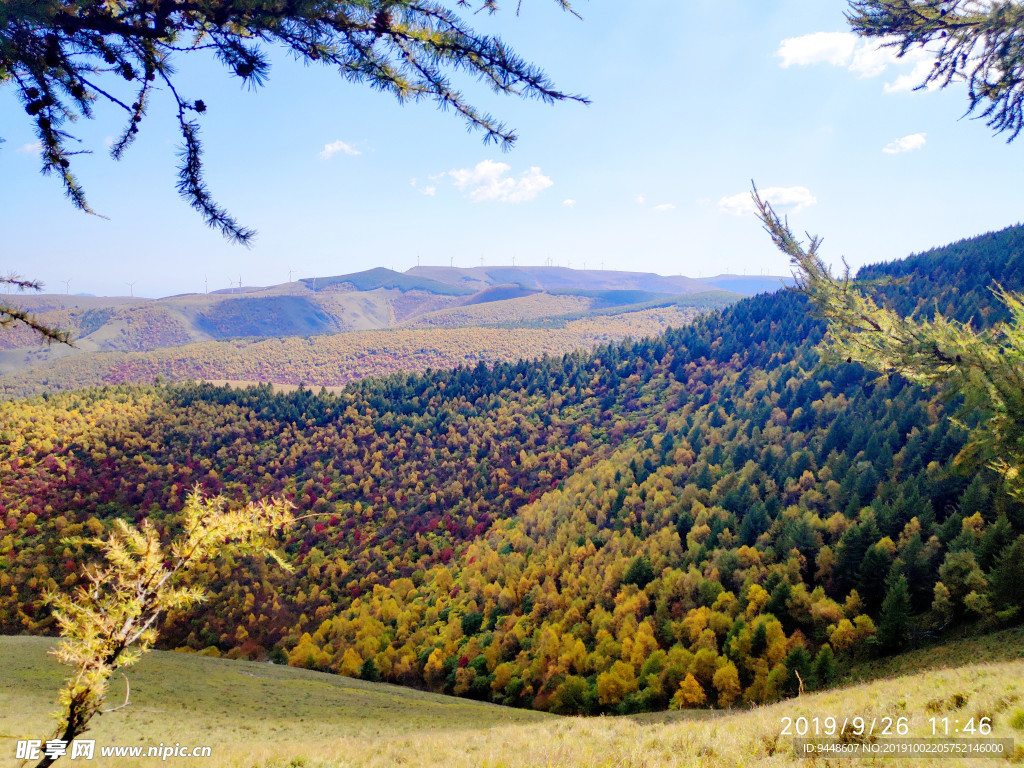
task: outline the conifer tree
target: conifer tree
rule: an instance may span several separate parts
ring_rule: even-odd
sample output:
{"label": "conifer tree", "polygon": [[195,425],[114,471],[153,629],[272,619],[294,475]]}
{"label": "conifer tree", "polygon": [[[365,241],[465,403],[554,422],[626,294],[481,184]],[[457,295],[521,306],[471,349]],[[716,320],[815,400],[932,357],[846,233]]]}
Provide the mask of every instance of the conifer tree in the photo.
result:
{"label": "conifer tree", "polygon": [[909,589],[906,576],[894,572],[888,580],[886,594],[882,604],[877,634],[874,639],[878,646],[886,652],[895,652],[900,650],[906,645],[912,616]]}
{"label": "conifer tree", "polygon": [[834,680],[837,674],[837,666],[834,654],[830,645],[825,644],[820,649],[814,660],[813,667],[815,687],[820,688],[828,687]]}
{"label": "conifer tree", "polygon": [[[207,562],[227,552],[271,558],[288,569],[270,543],[271,534],[292,522],[291,505],[283,501],[252,503],[242,509],[229,510],[223,497],[206,499],[196,490],[189,496],[183,510],[184,532],[169,546],[163,545],[156,527],[148,519],[138,528],[116,518],[110,536],[79,541],[102,549],[107,565],[87,571],[88,584],[73,594],[54,591],[46,594],[63,639],[54,652],[58,660],[74,670],[59,695],[58,726],[52,738],[69,743],[86,731],[105,701],[109,681],[115,672],[134,664],[157,640],[156,622],[162,613],[186,608],[205,599],[204,587],[188,581],[202,578]],[[45,755],[35,768],[46,768],[58,758]]]}
{"label": "conifer tree", "polygon": [[993,600],[997,611],[1006,611],[1005,619],[1018,621],[1024,618],[1022,611],[1024,604],[1024,536],[1020,536],[1003,550],[998,559],[991,575]]}
{"label": "conifer tree", "polygon": [[651,563],[646,557],[639,555],[631,561],[621,583],[635,585],[641,589],[645,588],[650,582],[654,580],[655,576]]}

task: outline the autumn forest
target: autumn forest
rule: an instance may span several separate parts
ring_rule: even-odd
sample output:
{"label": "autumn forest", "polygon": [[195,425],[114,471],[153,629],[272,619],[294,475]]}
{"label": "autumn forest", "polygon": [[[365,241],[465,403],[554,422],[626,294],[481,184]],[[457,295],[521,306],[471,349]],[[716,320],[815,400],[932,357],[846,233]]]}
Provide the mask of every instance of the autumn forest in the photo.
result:
{"label": "autumn forest", "polygon": [[[459,359],[435,352],[412,371],[374,370],[335,391],[230,388],[192,382],[113,385],[0,401],[0,634],[54,633],[43,590],[75,588],[92,553],[73,538],[102,534],[115,518],[154,520],[167,537],[181,527],[183,502],[194,488],[238,502],[284,496],[304,519],[280,540],[291,574],[255,558],[209,565],[210,600],[196,608],[162,617],[159,646],[190,653],[263,660],[559,714],[619,713],[765,703],[834,684],[853,663],[1024,621],[1024,506],[1004,491],[985,458],[963,451],[978,415],[961,401],[943,401],[896,375],[880,376],[854,364],[824,364],[817,349],[826,329],[799,292],[784,290],[748,298],[717,311],[673,313],[677,326],[657,335],[641,325],[589,350],[540,349],[527,361],[505,353],[454,368],[472,338],[444,328],[415,333],[445,335]],[[1016,227],[859,272],[880,300],[907,316],[941,312],[981,328],[1006,318],[990,287],[1024,290],[1024,228]],[[304,346],[335,367],[351,350],[325,337]],[[194,359],[174,358],[190,371],[216,365],[200,344]],[[300,359],[300,343],[272,340],[262,346]],[[576,321],[566,330],[593,344],[593,328]]]}

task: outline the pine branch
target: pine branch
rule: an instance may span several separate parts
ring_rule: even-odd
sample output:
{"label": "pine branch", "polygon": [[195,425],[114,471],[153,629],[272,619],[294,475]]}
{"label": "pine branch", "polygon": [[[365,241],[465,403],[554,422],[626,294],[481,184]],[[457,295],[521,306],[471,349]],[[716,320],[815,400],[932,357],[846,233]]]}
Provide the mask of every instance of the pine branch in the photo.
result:
{"label": "pine branch", "polygon": [[[73,347],[70,332],[48,325],[40,321],[31,313],[0,299],[0,327],[6,327],[19,323],[26,325],[41,337],[48,346],[55,342]],[[27,290],[38,292],[43,289],[43,285],[40,281],[26,280],[15,274],[11,274],[5,277],[0,277],[0,285],[8,285],[16,288],[19,292]]]}
{"label": "pine branch", "polygon": [[900,58],[915,49],[924,48],[935,55],[934,66],[917,88],[945,87],[955,82],[967,82],[969,104],[966,114],[978,117],[997,133],[1008,133],[1010,143],[1024,130],[1024,5],[1006,0],[852,0],[847,18],[856,34],[880,40],[883,47],[895,48]]}
{"label": "pine branch", "polygon": [[[178,191],[206,221],[233,242],[248,244],[255,232],[241,226],[213,200],[204,180],[198,122],[186,113],[200,114],[207,108],[202,99],[182,98],[174,87],[172,58],[212,49],[229,72],[253,89],[264,86],[269,72],[268,47],[281,44],[300,60],[333,66],[342,77],[390,93],[401,102],[431,97],[439,109],[452,109],[485,138],[508,148],[515,140],[515,132],[470,103],[450,79],[456,72],[484,81],[495,92],[550,102],[567,101],[589,103],[585,97],[558,90],[542,70],[518,57],[501,39],[476,32],[447,4],[434,0],[346,0],[328,3],[312,0],[126,0],[113,4],[73,2],[46,5],[32,0],[6,0],[0,7],[0,83],[13,79],[27,114],[34,120],[42,149],[42,171],[58,176],[73,206],[92,214],[83,188],[70,169],[76,137],[62,127],[81,117],[92,118],[92,102],[102,99],[127,111],[130,119],[110,152],[119,160],[140,130],[155,80],[164,83],[178,106],[178,123],[184,142],[179,165]],[[501,9],[498,0],[456,1],[453,8],[493,13]],[[136,83],[134,99],[119,97],[103,78]],[[567,0],[553,0],[563,11],[579,16]]]}
{"label": "pine branch", "polygon": [[904,317],[877,303],[851,281],[848,266],[837,280],[818,253],[822,239],[810,236],[806,248],[793,234],[789,226],[759,194],[755,185],[751,193],[759,218],[775,245],[791,259],[797,290],[805,294],[828,324],[828,337],[824,349],[826,360],[856,362],[883,374],[897,372],[921,386],[938,386],[951,395],[963,395],[966,408],[979,409],[986,415],[986,427],[972,431],[969,446],[959,455],[961,460],[972,454],[984,459],[1003,476],[1011,493],[1024,499],[1024,296],[1009,293],[997,285],[992,289],[1009,310],[1012,322],[999,324],[981,333],[938,312],[931,321]]}

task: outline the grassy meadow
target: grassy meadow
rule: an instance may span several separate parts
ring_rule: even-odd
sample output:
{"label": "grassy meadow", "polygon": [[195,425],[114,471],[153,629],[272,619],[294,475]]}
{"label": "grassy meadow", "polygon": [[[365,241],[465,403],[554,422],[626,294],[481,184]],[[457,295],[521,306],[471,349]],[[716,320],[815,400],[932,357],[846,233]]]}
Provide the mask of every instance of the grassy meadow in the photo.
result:
{"label": "grassy meadow", "polygon": [[[805,696],[770,706],[720,713],[703,710],[624,717],[562,718],[287,667],[153,651],[131,670],[131,707],[101,716],[90,735],[99,745],[174,744],[212,746],[212,758],[190,760],[108,759],[111,766],[199,765],[211,768],[369,768],[430,766],[517,768],[537,766],[652,768],[663,766],[769,766],[795,764],[790,736],[780,736],[781,717],[910,717],[910,736],[930,736],[929,717],[992,717],[994,738],[1015,738],[1018,747],[1010,764],[1024,764],[1024,632],[1016,629],[976,640],[965,640],[901,657],[912,673]],[[18,765],[13,758],[16,739],[46,737],[62,670],[47,654],[53,640],[24,637],[0,637],[0,765]],[[802,761],[804,765],[885,765],[893,768],[923,764],[920,759],[849,760]],[[942,759],[941,766],[1007,766],[1008,760]],[[894,660],[891,668],[862,666],[854,671],[861,678],[893,673],[902,663]],[[123,703],[124,681],[112,685],[110,706]],[[104,766],[99,756],[87,765]]]}

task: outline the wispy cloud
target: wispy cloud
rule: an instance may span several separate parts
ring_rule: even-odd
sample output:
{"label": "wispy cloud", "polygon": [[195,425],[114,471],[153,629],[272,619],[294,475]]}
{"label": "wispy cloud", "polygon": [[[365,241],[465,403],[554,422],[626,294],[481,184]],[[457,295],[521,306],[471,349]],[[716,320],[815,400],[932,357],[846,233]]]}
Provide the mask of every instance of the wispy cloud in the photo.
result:
{"label": "wispy cloud", "polygon": [[341,140],[337,140],[324,146],[323,150],[318,155],[321,160],[327,160],[336,154],[341,153],[352,156],[361,155],[360,151],[350,144]]}
{"label": "wispy cloud", "polygon": [[21,146],[17,150],[19,153],[30,154],[40,153],[42,146],[40,142],[34,142],[32,143],[27,143]]}
{"label": "wispy cloud", "polygon": [[428,176],[429,183],[421,187],[419,185],[419,179],[415,177],[410,180],[410,185],[415,188],[421,195],[432,197],[436,196],[437,190],[437,182],[444,178],[446,174],[438,174]]}
{"label": "wispy cloud", "polygon": [[641,205],[645,204],[646,200],[645,196],[641,194],[639,194],[635,196],[635,201],[636,203]]}
{"label": "wispy cloud", "polygon": [[543,191],[554,184],[550,178],[544,175],[539,167],[532,167],[522,173],[517,178],[507,175],[512,168],[504,163],[486,160],[472,168],[452,170],[447,173],[456,187],[465,192],[474,203],[488,200],[517,203],[532,200]]}
{"label": "wispy cloud", "polygon": [[563,201],[562,205],[566,207],[571,207],[569,208],[575,207],[576,203],[576,201],[575,200],[570,198]]}
{"label": "wispy cloud", "polygon": [[[762,198],[778,209],[794,213],[817,203],[817,199],[807,187],[795,186],[793,187],[771,187],[759,190]],[[745,192],[719,199],[718,206],[720,212],[740,216],[754,213],[756,208],[749,192]]]}
{"label": "wispy cloud", "polygon": [[893,141],[886,145],[882,150],[883,153],[890,154],[897,154],[909,152],[921,149],[925,146],[927,141],[925,133],[915,133],[903,137]]}
{"label": "wispy cloud", "polygon": [[932,54],[921,48],[910,49],[902,58],[897,55],[897,49],[884,45],[890,41],[867,42],[850,32],[817,32],[811,34],[784,39],[775,54],[783,68],[821,64],[843,67],[863,78],[877,77],[891,68],[912,66],[911,71],[900,75],[894,80],[884,85],[884,92],[889,93],[911,90],[923,82],[931,67]]}
{"label": "wispy cloud", "polygon": [[673,210],[677,207],[673,204],[669,203],[655,205],[653,211],[660,212],[664,212]]}

